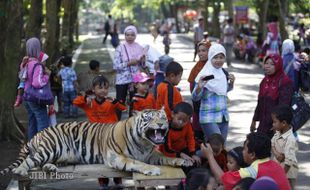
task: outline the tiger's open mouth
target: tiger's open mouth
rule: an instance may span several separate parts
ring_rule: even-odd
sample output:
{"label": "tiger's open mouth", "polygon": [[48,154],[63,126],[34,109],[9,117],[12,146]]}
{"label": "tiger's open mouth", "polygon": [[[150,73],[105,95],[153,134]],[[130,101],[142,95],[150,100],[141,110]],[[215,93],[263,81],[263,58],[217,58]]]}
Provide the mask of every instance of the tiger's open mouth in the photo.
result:
{"label": "tiger's open mouth", "polygon": [[159,144],[163,144],[165,140],[165,136],[167,132],[168,129],[148,129],[145,134],[146,134],[146,137],[152,142],[157,145]]}

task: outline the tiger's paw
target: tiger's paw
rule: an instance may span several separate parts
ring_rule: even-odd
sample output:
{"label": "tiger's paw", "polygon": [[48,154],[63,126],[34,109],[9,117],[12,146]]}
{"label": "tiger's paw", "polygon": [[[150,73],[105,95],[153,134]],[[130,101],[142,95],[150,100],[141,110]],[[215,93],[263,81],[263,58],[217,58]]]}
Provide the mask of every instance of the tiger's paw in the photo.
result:
{"label": "tiger's paw", "polygon": [[148,167],[144,169],[142,173],[146,175],[152,175],[150,176],[160,175],[160,168],[159,168],[155,166],[148,166]]}
{"label": "tiger's paw", "polygon": [[12,168],[12,172],[15,174],[19,175],[24,176],[28,175],[28,173],[27,169],[26,169],[22,167],[18,167],[13,169]]}
{"label": "tiger's paw", "polygon": [[45,172],[57,172],[58,170],[57,166],[53,164],[49,163],[45,164],[42,168],[42,170]]}
{"label": "tiger's paw", "polygon": [[192,161],[180,158],[175,158],[175,165],[178,166],[182,166],[186,167],[193,166],[193,162]]}

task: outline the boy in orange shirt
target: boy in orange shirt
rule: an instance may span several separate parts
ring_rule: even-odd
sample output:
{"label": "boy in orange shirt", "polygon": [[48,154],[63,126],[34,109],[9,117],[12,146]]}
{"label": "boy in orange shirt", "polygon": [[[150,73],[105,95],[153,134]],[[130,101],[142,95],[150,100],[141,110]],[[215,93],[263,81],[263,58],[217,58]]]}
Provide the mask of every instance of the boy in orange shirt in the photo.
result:
{"label": "boy in orange shirt", "polygon": [[92,84],[92,90],[94,94],[94,96],[84,95],[86,96],[78,96],[73,102],[74,105],[84,110],[86,114],[88,119],[90,122],[109,123],[117,122],[118,120],[115,109],[118,109],[122,111],[126,110],[126,105],[119,101],[110,97],[107,97],[109,88],[109,83],[107,79],[103,76],[99,75],[94,78]]}
{"label": "boy in orange shirt", "polygon": [[195,155],[195,145],[194,134],[190,123],[190,119],[193,113],[192,106],[188,103],[184,102],[180,102],[174,107],[172,115],[172,120],[169,125],[169,130],[166,139],[165,143],[159,146],[159,149],[164,155],[172,157],[180,157],[184,159],[188,159],[200,166],[201,161],[199,157]]}
{"label": "boy in orange shirt", "polygon": [[[91,95],[79,96],[75,99],[74,98],[73,104],[78,107],[82,108],[85,112],[89,121],[91,122],[106,123],[113,123],[118,121],[118,118],[116,114],[116,108],[122,111],[127,109],[126,105],[119,101],[110,97],[107,97],[109,88],[109,82],[103,75],[98,75],[93,79],[92,84],[92,89],[94,96]],[[109,178],[98,178],[100,189],[108,189]],[[114,178],[114,184],[119,185],[122,183],[121,178]]]}
{"label": "boy in orange shirt", "polygon": [[138,72],[140,73],[136,73],[133,77],[133,82],[135,83],[136,91],[137,91],[134,95],[132,101],[133,111],[141,111],[145,109],[155,109],[155,99],[153,95],[149,90],[150,86],[149,85],[149,81],[152,79],[143,72]]}
{"label": "boy in orange shirt", "polygon": [[156,108],[160,110],[163,105],[164,109],[167,115],[168,121],[171,121],[172,117],[171,116],[171,112],[176,105],[176,104],[181,103],[183,99],[179,91],[175,86],[178,85],[181,79],[183,72],[183,67],[178,63],[173,61],[168,64],[168,65],[166,69],[166,73],[165,80],[158,85],[157,89],[156,104]]}

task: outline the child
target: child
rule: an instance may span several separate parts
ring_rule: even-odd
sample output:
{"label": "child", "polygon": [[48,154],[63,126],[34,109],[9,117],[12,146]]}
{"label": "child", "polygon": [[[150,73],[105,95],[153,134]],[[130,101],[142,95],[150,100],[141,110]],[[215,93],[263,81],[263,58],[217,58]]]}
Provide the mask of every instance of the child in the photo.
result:
{"label": "child", "polygon": [[201,190],[213,190],[215,185],[216,185],[215,179],[212,176],[208,171],[207,169],[203,168],[194,168],[187,174],[185,182],[180,184],[179,183],[178,190]]}
{"label": "child", "polygon": [[216,133],[212,135],[211,136],[208,141],[213,151],[214,157],[216,161],[223,171],[228,171],[227,164],[227,152],[224,148],[224,141],[223,137],[219,134]]}
{"label": "child", "polygon": [[[227,137],[228,129],[229,116],[227,106],[227,92],[233,88],[234,81],[235,79],[234,75],[228,73],[222,68],[225,61],[226,50],[222,45],[218,44],[213,44],[210,48],[208,54],[208,60],[202,69],[198,74],[195,80],[196,85],[192,93],[192,98],[195,102],[201,100],[199,114],[199,119],[206,141],[212,134],[216,133],[221,134],[225,142]],[[207,76],[212,76],[213,74],[214,79],[205,80],[204,78]]]}
{"label": "child", "polygon": [[145,73],[141,72],[137,73],[133,76],[133,81],[135,84],[136,92],[133,97],[132,101],[133,111],[141,111],[145,109],[155,109],[155,99],[152,93],[149,92],[149,80],[151,80]]}
{"label": "child", "polygon": [[165,49],[165,55],[160,56],[158,61],[156,65],[155,63],[156,76],[155,74],[155,85],[154,94],[156,94],[157,86],[165,79],[165,75],[166,69],[168,64],[172,62],[174,59],[168,55],[169,53],[169,49]]}
{"label": "child", "polygon": [[227,167],[228,171],[237,171],[241,168],[244,168],[248,166],[244,161],[242,151],[243,151],[243,147],[239,146],[230,150],[227,154]]}
{"label": "child", "polygon": [[200,166],[200,158],[195,155],[195,143],[194,136],[190,122],[191,117],[193,112],[192,106],[188,103],[184,102],[180,102],[174,107],[172,115],[172,121],[171,121],[165,144],[159,146],[159,149],[164,155],[172,157],[179,157],[190,160]]}
{"label": "child", "polygon": [[166,31],[164,32],[163,43],[165,51],[168,51],[169,53],[170,48],[171,40],[169,36],[169,32]]}
{"label": "child", "polygon": [[55,109],[58,113],[62,113],[62,83],[61,78],[58,74],[62,66],[62,65],[59,60],[61,60],[61,58],[54,64],[50,65],[51,72],[50,79],[50,84],[51,88],[55,101]]}
{"label": "child", "polygon": [[272,152],[275,158],[281,165],[284,169],[292,189],[295,189],[295,185],[298,171],[298,164],[296,156],[297,149],[297,143],[293,133],[290,125],[293,115],[290,107],[286,105],[279,105],[273,109],[271,115],[273,123],[273,128],[276,132],[271,141],[272,145]]}
{"label": "child", "polygon": [[[22,102],[22,98],[24,90],[25,85],[25,81],[27,78],[27,64],[29,60],[29,57],[27,56],[25,56],[22,61],[20,65],[19,77],[20,81],[18,88],[17,96],[14,105],[14,107],[18,107]],[[49,56],[43,52],[40,52],[40,53],[39,57],[38,62],[42,63],[46,61],[47,60]]]}
{"label": "child", "polygon": [[[118,118],[116,114],[116,109],[122,110],[126,110],[126,106],[117,100],[107,97],[109,88],[109,83],[107,79],[103,76],[99,75],[93,79],[92,86],[92,90],[96,98],[90,98],[92,97],[87,95],[83,96],[81,95],[74,99],[73,104],[83,109],[86,113],[87,117],[90,122],[107,123],[113,123],[118,121]],[[108,184],[110,180],[107,178],[100,178],[98,179],[101,189],[107,189]],[[121,178],[114,178],[114,184],[121,184]]]}
{"label": "child", "polygon": [[234,186],[233,190],[249,190],[252,184],[254,183],[255,179],[254,179],[250,177],[247,177],[242,179]]}
{"label": "child", "polygon": [[100,75],[93,79],[92,86],[92,90],[95,96],[95,98],[92,97],[94,96],[87,95],[83,96],[81,95],[74,99],[73,104],[78,107],[83,109],[86,113],[87,117],[90,122],[109,123],[113,123],[118,121],[118,119],[116,113],[116,109],[118,109],[122,111],[126,110],[126,105],[125,105],[117,100],[109,97],[107,97],[109,88],[109,82],[104,76]]}
{"label": "child", "polygon": [[159,84],[157,88],[156,103],[156,108],[159,109],[163,106],[165,111],[167,115],[168,121],[171,121],[172,117],[171,116],[171,112],[178,103],[182,102],[182,97],[179,91],[175,86],[178,85],[181,79],[183,73],[183,69],[181,65],[179,63],[172,61],[174,62],[169,63],[166,69],[166,76],[164,81]]}
{"label": "child", "polygon": [[[64,101],[63,111],[65,118],[69,118],[71,116],[74,118],[77,118],[77,109],[72,103],[75,98],[76,98],[77,94],[76,90],[77,88],[77,79],[76,72],[71,68],[72,64],[72,58],[67,56],[60,59],[60,62],[64,67],[59,71],[58,76],[60,76],[62,80],[63,96],[63,103]],[[71,109],[71,115],[70,113],[70,107]]]}

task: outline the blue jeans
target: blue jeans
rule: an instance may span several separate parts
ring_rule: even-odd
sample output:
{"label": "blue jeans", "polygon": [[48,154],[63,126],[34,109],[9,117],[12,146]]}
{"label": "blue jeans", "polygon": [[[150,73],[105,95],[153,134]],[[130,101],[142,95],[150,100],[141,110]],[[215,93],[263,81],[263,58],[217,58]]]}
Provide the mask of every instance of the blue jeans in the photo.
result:
{"label": "blue jeans", "polygon": [[220,123],[213,123],[201,124],[201,127],[204,133],[206,139],[210,138],[212,134],[217,133],[217,134],[221,134],[225,142],[226,142],[228,131],[228,122],[223,119],[224,120]]}
{"label": "blue jeans", "polygon": [[[77,117],[77,111],[78,113],[77,107],[73,105],[73,101],[77,96],[77,95],[75,91],[66,91],[68,92],[63,92],[63,96],[62,98],[64,99],[62,99],[64,103],[63,108],[63,112],[65,117],[74,116],[72,117]],[[70,108],[71,110],[71,115],[70,112]]]}
{"label": "blue jeans", "polygon": [[49,120],[47,112],[47,108],[45,105],[43,106],[37,104],[32,102],[26,101],[24,101],[24,105],[27,111],[28,115],[28,140],[29,140],[37,133],[41,131],[49,126]]}

